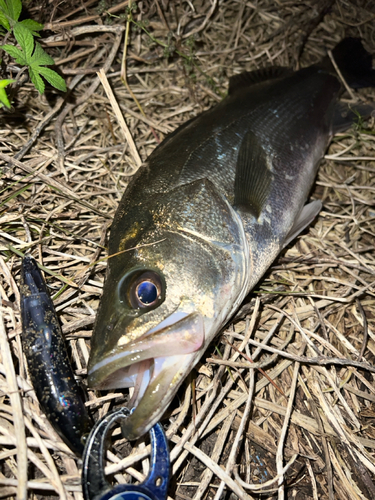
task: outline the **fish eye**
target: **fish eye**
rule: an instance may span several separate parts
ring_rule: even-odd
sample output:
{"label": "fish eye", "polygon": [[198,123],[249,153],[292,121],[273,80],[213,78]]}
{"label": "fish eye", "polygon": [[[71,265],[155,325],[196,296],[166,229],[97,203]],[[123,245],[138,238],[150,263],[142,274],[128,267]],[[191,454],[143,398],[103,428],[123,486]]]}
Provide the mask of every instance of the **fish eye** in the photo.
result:
{"label": "fish eye", "polygon": [[156,286],[153,282],[149,281],[143,281],[137,286],[136,290],[136,294],[137,298],[141,303],[146,305],[153,304],[157,298],[158,294],[158,291]]}
{"label": "fish eye", "polygon": [[129,283],[127,288],[128,300],[132,308],[136,309],[143,308],[152,308],[158,305],[162,302],[163,289],[161,277],[154,271],[147,271],[145,272],[137,272],[128,283]]}

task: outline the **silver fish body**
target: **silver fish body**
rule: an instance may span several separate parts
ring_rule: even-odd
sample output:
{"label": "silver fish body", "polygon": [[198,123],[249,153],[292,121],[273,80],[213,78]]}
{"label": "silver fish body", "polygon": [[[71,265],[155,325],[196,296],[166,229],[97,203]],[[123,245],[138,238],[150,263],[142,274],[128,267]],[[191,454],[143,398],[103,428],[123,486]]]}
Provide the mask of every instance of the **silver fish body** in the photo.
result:
{"label": "silver fish body", "polygon": [[326,64],[294,72],[281,68],[242,74],[231,79],[228,96],[218,105],[186,123],[169,136],[154,151],[129,185],[116,213],[110,236],[108,271],[93,337],[88,373],[90,386],[107,389],[135,386],[136,409],[125,423],[126,436],[135,438],[144,433],[161,417],[185,377],[201,357],[208,345],[259,280],[285,244],[314,218],[320,207],[320,202],[314,202],[303,209],[316,174],[317,169],[334,131],[341,85],[339,80]]}

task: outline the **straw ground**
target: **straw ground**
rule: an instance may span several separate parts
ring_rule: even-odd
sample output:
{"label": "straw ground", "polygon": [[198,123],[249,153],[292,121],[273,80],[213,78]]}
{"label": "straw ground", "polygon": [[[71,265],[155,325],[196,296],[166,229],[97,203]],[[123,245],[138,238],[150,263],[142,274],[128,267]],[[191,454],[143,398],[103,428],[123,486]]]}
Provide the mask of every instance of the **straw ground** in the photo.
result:
{"label": "straw ground", "polygon": [[[1,320],[0,407],[0,498],[81,498],[80,464],[54,432],[41,411],[30,384],[21,345],[18,284],[21,255],[29,251],[45,266],[47,279],[72,356],[75,373],[84,386],[90,338],[106,269],[106,246],[111,220],[129,179],[161,140],[179,125],[222,99],[231,75],[275,64],[297,68],[316,62],[346,36],[361,36],[367,49],[375,54],[374,7],[366,0],[277,1],[265,0],[154,0],[137,2],[129,22],[128,0],[117,5],[93,0],[81,4],[66,2],[27,2],[30,17],[45,24],[41,44],[53,57],[70,90],[66,97],[51,89],[41,98],[23,75],[11,112],[0,111],[0,160],[2,164],[0,211]],[[323,200],[324,207],[316,222],[282,253],[227,328],[221,333],[188,379],[162,420],[170,439],[173,468],[169,496],[178,499],[222,498],[375,499],[375,364],[375,285],[374,128],[371,120],[335,137],[321,166],[311,197]],[[114,481],[142,480],[147,472],[147,444],[129,445],[115,430],[115,448],[109,453],[106,471]],[[89,391],[87,404],[96,419],[114,406],[126,404],[128,395],[126,390],[106,393]],[[348,100],[375,101],[374,89],[343,95]],[[113,94],[112,106],[96,73],[102,68]]]}

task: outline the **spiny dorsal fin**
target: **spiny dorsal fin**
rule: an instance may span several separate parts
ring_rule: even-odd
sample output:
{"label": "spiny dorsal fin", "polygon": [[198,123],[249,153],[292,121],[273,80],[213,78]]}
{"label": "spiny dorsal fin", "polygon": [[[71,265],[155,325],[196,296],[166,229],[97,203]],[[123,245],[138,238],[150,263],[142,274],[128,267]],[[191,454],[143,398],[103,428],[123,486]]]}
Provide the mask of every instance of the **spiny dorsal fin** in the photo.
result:
{"label": "spiny dorsal fin", "polygon": [[249,72],[244,72],[240,74],[232,76],[229,80],[229,84],[228,95],[232,95],[238,91],[248,87],[252,85],[266,81],[275,79],[286,76],[292,73],[291,69],[283,67],[275,66],[270,67],[256,70]]}
{"label": "spiny dorsal fin", "polygon": [[250,212],[258,218],[268,197],[270,185],[272,180],[272,175],[268,165],[266,152],[264,150],[258,139],[250,129],[245,135],[240,148],[237,161],[234,189],[235,197],[234,205]]}

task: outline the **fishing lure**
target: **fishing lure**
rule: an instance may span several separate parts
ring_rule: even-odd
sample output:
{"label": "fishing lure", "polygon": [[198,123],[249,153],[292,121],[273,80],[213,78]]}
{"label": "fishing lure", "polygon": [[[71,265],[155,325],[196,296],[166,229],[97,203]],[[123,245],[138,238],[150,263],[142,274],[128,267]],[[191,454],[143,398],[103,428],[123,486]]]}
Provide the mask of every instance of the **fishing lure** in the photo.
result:
{"label": "fishing lure", "polygon": [[21,284],[20,288],[21,296],[22,344],[26,356],[30,378],[36,394],[44,413],[56,431],[73,452],[80,456],[83,452],[85,441],[93,425],[91,418],[84,403],[82,392],[75,380],[58,319],[44,280],[35,260],[30,256],[24,256],[21,271]]}

